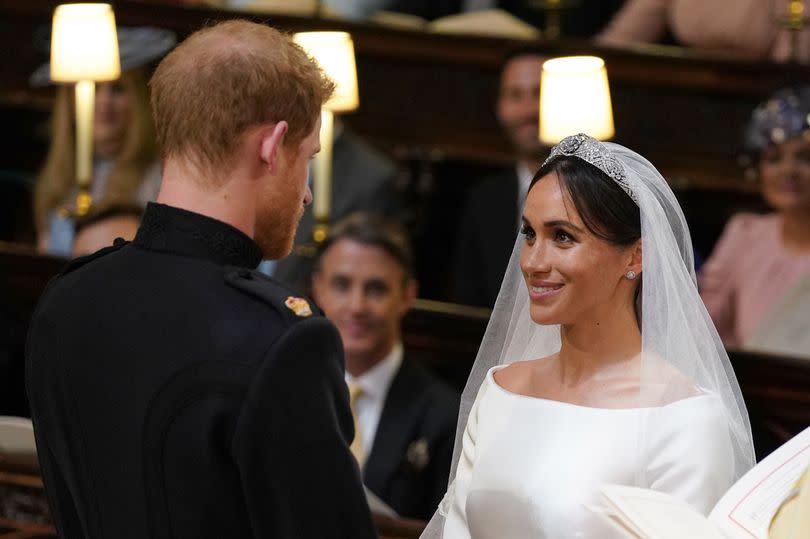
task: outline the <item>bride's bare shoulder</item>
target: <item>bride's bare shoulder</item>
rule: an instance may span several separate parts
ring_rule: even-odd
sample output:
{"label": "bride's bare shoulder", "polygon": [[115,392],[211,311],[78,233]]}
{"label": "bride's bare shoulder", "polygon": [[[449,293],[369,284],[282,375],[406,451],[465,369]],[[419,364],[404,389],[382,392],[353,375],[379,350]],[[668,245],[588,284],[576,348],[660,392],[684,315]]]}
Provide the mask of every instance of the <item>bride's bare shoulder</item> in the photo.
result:
{"label": "bride's bare shoulder", "polygon": [[517,393],[526,393],[530,387],[533,379],[537,379],[538,375],[542,378],[543,376],[542,371],[548,368],[551,363],[549,359],[555,356],[551,356],[546,358],[515,362],[495,371],[493,375],[496,384],[509,391]]}

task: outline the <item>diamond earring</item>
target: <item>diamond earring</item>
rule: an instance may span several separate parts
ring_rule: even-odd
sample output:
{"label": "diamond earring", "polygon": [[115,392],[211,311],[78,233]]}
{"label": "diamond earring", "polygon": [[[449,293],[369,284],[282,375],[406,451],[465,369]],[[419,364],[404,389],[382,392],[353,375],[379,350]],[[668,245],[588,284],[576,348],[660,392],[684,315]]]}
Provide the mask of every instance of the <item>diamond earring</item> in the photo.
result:
{"label": "diamond earring", "polygon": [[637,275],[635,271],[629,270],[625,275],[625,277],[629,280],[633,280],[635,279]]}

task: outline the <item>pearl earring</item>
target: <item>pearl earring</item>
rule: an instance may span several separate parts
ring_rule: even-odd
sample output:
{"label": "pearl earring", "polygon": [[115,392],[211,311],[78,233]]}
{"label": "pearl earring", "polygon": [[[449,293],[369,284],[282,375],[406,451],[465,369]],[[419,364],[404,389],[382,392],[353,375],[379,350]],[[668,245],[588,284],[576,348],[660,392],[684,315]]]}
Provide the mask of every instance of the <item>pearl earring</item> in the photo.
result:
{"label": "pearl earring", "polygon": [[635,279],[637,275],[635,271],[629,270],[625,275],[628,280],[633,280]]}

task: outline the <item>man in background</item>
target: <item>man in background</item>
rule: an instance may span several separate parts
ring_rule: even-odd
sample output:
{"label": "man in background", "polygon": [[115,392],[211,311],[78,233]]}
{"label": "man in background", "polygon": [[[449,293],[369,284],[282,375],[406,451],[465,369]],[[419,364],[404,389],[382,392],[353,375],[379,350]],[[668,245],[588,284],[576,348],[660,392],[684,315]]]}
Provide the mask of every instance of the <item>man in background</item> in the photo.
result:
{"label": "man in background", "polygon": [[351,448],[363,471],[364,484],[401,516],[428,520],[435,511],[447,488],[459,402],[457,394],[409,357],[402,344],[401,323],[417,294],[417,284],[413,276],[413,259],[406,235],[395,223],[373,215],[356,213],[339,222],[330,232],[320,249],[313,279],[313,294],[327,317],[335,323],[341,335],[346,357],[346,379],[356,426],[356,434]]}
{"label": "man in background", "polygon": [[[355,212],[372,212],[391,216],[397,214],[401,205],[395,188],[396,166],[388,157],[353,132],[338,119],[335,126],[332,169],[330,225]],[[313,262],[312,256],[301,255],[295,251],[314,244],[313,234],[315,227],[315,220],[311,205],[305,211],[297,230],[293,252],[288,256],[276,262],[264,263],[261,267],[280,282],[304,294],[309,294],[311,285]]]}
{"label": "man in background", "polygon": [[548,151],[539,140],[539,112],[540,78],[544,58],[532,50],[518,50],[508,57],[502,68],[496,108],[496,115],[514,150],[516,161],[513,165],[481,181],[470,190],[461,215],[457,237],[454,284],[454,300],[469,305],[493,307],[519,229],[521,214],[530,183]]}

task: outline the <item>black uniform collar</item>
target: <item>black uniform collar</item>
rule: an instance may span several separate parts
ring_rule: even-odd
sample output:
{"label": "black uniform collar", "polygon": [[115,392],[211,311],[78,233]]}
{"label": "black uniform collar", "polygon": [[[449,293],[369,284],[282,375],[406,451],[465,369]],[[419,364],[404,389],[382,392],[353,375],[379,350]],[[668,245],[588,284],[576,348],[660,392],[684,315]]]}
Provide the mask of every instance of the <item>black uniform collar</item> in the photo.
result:
{"label": "black uniform collar", "polygon": [[196,213],[163,204],[149,203],[142,218],[141,224],[133,243],[142,248],[208,259],[219,264],[253,268],[257,267],[262,258],[262,254],[258,245],[248,236],[230,225],[218,220]]}

